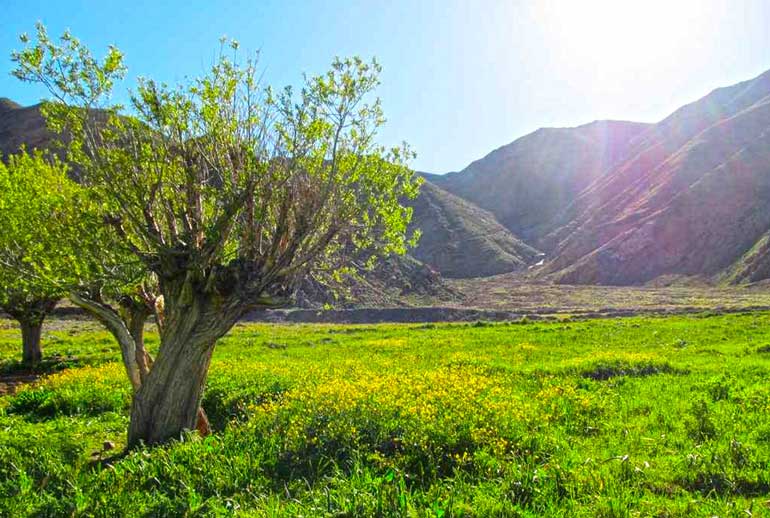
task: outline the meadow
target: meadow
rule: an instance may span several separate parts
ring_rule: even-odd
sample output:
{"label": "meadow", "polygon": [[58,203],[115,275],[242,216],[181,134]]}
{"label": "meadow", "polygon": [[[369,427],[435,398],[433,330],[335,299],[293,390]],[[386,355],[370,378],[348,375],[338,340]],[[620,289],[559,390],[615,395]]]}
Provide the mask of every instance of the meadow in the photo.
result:
{"label": "meadow", "polygon": [[[239,325],[217,346],[203,403],[216,432],[205,439],[191,433],[170,445],[118,454],[125,443],[130,390],[112,338],[90,322],[53,320],[44,337],[47,356],[58,355],[46,376],[12,394],[0,397],[0,516],[381,516],[385,517],[576,516],[620,517],[765,516],[770,508],[770,313],[751,313],[540,322],[397,325]],[[13,323],[0,321],[0,370],[13,373],[21,344]],[[151,332],[147,342],[156,348],[158,338]],[[104,441],[114,442],[114,448],[104,452]]]}

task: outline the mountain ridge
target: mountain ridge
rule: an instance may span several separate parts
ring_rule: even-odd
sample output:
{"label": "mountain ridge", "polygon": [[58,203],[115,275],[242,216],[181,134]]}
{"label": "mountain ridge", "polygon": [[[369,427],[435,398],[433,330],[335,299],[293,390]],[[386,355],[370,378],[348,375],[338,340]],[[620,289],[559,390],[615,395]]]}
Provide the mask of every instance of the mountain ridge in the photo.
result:
{"label": "mountain ridge", "polygon": [[560,218],[566,224],[548,236],[544,242],[555,255],[544,270],[554,281],[572,283],[630,284],[646,282],[664,274],[718,276],[747,253],[770,225],[770,154],[764,151],[770,143],[770,71],[751,80],[715,90],[706,96],[677,110],[657,124],[636,144],[624,162],[580,194]]}
{"label": "mountain ridge", "polygon": [[[754,282],[770,277],[770,69],[749,80],[719,88],[675,110],[656,124],[617,120],[597,120],[574,127],[541,128],[489,152],[461,170],[443,175],[420,173],[426,181],[418,198],[409,202],[415,216],[409,230],[422,228],[423,238],[411,254],[415,260],[446,277],[465,278],[527,271],[527,276],[558,283],[591,284],[644,284],[666,276],[701,276],[721,282]],[[22,107],[7,98],[0,98],[0,153],[12,152],[21,146],[44,147],[52,140],[37,106]],[[404,264],[404,271],[420,271]]]}
{"label": "mountain ridge", "polygon": [[766,193],[770,172],[767,137],[770,126],[770,70],[730,86],[716,88],[701,98],[680,107],[655,124],[600,120],[569,128],[541,128],[496,149],[457,172],[440,175],[425,174],[432,182],[494,214],[502,224],[530,245],[549,254],[543,266],[535,269],[534,275],[556,282],[590,284],[641,284],[665,275],[701,275],[729,282],[754,282],[770,275],[770,236],[770,197]]}
{"label": "mountain ridge", "polygon": [[499,223],[492,214],[444,190],[427,180],[423,183],[419,197],[410,203],[413,208],[413,223],[409,226],[412,230],[420,228],[422,236],[418,245],[412,252],[415,258],[434,267],[445,277],[480,277],[505,273],[523,269],[534,261],[540,252],[519,239]]}
{"label": "mountain ridge", "polygon": [[[648,124],[625,121],[596,121],[572,128],[541,128],[493,151],[470,164],[461,171],[443,176],[431,175],[427,177],[440,187],[489,211],[515,235],[540,249],[539,238],[551,231],[550,222],[575,196],[597,178],[622,155],[630,138],[647,128]],[[485,189],[479,193],[475,184],[484,181]]]}

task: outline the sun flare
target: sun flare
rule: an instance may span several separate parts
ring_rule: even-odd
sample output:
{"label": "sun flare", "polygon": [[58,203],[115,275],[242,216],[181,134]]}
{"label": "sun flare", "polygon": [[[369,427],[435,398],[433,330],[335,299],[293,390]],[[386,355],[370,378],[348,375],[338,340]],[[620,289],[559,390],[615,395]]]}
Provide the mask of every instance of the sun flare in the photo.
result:
{"label": "sun flare", "polygon": [[675,65],[689,47],[700,45],[707,28],[703,18],[707,9],[693,2],[656,0],[644,2],[601,0],[546,2],[538,4],[538,17],[542,30],[550,34],[552,41],[560,41],[557,58],[572,62],[595,65],[595,69],[586,71],[593,74],[608,75],[647,68],[667,62]]}

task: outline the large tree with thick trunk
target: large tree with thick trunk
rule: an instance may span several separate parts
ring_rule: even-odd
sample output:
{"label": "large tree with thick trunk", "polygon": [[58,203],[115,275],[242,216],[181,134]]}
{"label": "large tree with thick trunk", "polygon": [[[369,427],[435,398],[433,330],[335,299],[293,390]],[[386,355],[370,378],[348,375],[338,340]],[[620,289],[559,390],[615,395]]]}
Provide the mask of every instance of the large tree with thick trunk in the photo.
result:
{"label": "large tree with thick trunk", "polygon": [[[105,297],[110,292],[98,277],[90,276],[83,276],[71,283],[69,295],[71,301],[100,321],[114,337],[119,345],[124,366],[134,394],[138,392],[145,381],[153,365],[153,358],[145,346],[144,335],[145,327],[150,317],[154,316],[156,326],[162,330],[163,318],[162,299],[156,294],[154,283],[146,281],[137,286],[122,282],[119,292],[112,291],[111,296]],[[203,407],[198,407],[196,428],[203,436],[211,432],[209,422]],[[92,259],[104,256],[104,252],[101,256],[91,256]]]}
{"label": "large tree with thick trunk", "polygon": [[361,249],[371,254],[403,253],[408,242],[406,230],[412,212],[399,201],[416,195],[420,182],[406,164],[413,154],[406,146],[386,150],[375,143],[376,130],[384,121],[378,99],[369,99],[378,83],[379,65],[357,59],[335,60],[327,74],[306,79],[299,93],[288,88],[275,92],[260,85],[254,59],[238,60],[236,44],[224,45],[216,62],[203,77],[175,87],[140,79],[127,110],[108,102],[113,83],[125,74],[121,54],[112,47],[101,62],[69,33],[53,42],[40,25],[34,42],[23,36],[24,49],[14,54],[17,78],[46,84],[55,97],[44,109],[54,128],[70,134],[68,158],[78,165],[83,183],[99,198],[106,221],[123,249],[142,264],[156,280],[163,304],[159,351],[133,396],[128,445],[164,442],[196,426],[200,401],[215,344],[246,312],[287,304],[298,282],[309,275],[335,277]]}

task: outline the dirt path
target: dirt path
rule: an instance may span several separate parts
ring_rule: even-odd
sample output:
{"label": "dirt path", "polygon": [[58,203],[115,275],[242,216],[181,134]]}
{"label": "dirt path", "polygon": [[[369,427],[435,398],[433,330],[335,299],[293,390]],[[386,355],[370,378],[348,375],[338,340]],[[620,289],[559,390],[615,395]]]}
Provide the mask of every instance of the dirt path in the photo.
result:
{"label": "dirt path", "polygon": [[12,395],[20,388],[24,385],[32,383],[39,379],[40,374],[32,373],[25,373],[0,374],[0,396]]}
{"label": "dirt path", "polygon": [[532,320],[557,320],[568,317],[574,319],[591,319],[642,316],[664,316],[697,314],[711,311],[717,314],[762,311],[770,311],[770,305],[731,308],[717,307],[712,309],[694,306],[683,306],[667,308],[636,308],[632,309],[614,308],[601,308],[594,310],[574,310],[554,308],[539,308],[532,310],[509,311],[468,308],[438,307],[388,308],[369,308],[338,310],[310,310],[296,309],[290,310],[256,311],[244,317],[243,321],[259,322],[365,324],[390,322],[399,323],[468,322],[483,320],[488,321],[515,321],[523,319]]}

